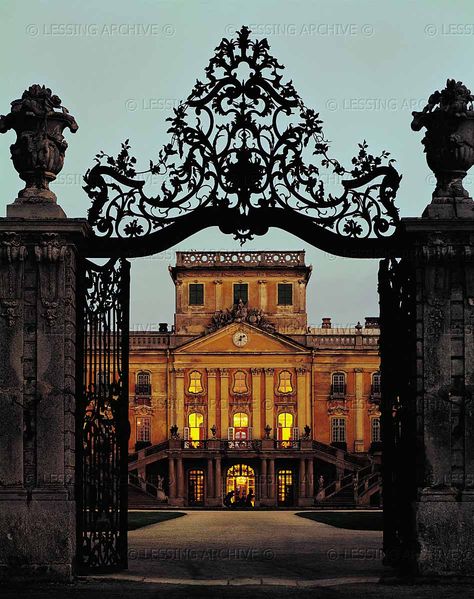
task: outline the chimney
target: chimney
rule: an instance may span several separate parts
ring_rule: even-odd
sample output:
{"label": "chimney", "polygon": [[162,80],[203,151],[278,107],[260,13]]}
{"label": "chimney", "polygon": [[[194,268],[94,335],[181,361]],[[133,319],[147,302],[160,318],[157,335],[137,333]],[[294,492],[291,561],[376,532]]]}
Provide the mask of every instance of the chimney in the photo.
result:
{"label": "chimney", "polygon": [[326,318],[322,318],[322,328],[326,329],[330,329],[331,327],[331,318],[329,317],[324,317]]}
{"label": "chimney", "polygon": [[379,329],[380,327],[379,321],[379,317],[365,317],[365,328],[368,329]]}

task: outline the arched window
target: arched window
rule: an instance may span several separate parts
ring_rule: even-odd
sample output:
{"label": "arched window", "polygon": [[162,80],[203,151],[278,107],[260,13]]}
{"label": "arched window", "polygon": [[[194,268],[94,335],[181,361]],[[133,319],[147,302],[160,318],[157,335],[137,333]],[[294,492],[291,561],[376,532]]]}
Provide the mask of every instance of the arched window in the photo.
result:
{"label": "arched window", "polygon": [[372,376],[372,394],[375,395],[380,395],[381,391],[381,377],[380,372],[374,372]]}
{"label": "arched window", "polygon": [[202,376],[200,372],[196,371],[192,371],[190,374],[189,385],[188,391],[191,393],[199,393],[203,392],[202,380]]}
{"label": "arched window", "polygon": [[294,438],[297,436],[296,430],[294,427],[294,418],[293,414],[287,412],[283,412],[278,414],[277,421],[277,426],[278,440],[282,447],[289,447],[291,441],[295,441],[298,439]]}
{"label": "arched window", "polygon": [[141,371],[137,373],[136,380],[136,389],[135,391],[136,395],[145,395],[147,396],[151,394],[151,374],[145,371]]}
{"label": "arched window", "polygon": [[332,395],[345,395],[346,391],[346,380],[345,373],[341,372],[337,372],[332,374]]}
{"label": "arched window", "polygon": [[291,393],[293,390],[291,378],[291,373],[286,370],[280,372],[279,377],[278,392],[283,393]]}
{"label": "arched window", "polygon": [[234,382],[232,391],[236,394],[244,394],[248,392],[246,373],[242,371],[236,371],[234,375]]}
{"label": "arched window", "polygon": [[235,448],[240,447],[247,447],[248,441],[251,437],[251,429],[249,426],[249,417],[247,413],[242,412],[238,412],[233,415],[232,422],[233,426],[229,428],[228,435],[228,439],[232,442],[231,447]]}
{"label": "arched window", "polygon": [[202,413],[193,412],[188,415],[188,427],[187,432],[185,429],[185,441],[188,441],[190,447],[199,447],[200,442],[203,438],[204,424],[204,417]]}
{"label": "arched window", "polygon": [[381,441],[381,434],[380,419],[379,417],[375,417],[371,419],[371,440],[373,443],[377,443]]}
{"label": "arched window", "polygon": [[243,412],[238,412],[234,414],[233,419],[233,425],[235,428],[239,428],[248,427],[249,417],[248,419],[248,414],[247,414]]}

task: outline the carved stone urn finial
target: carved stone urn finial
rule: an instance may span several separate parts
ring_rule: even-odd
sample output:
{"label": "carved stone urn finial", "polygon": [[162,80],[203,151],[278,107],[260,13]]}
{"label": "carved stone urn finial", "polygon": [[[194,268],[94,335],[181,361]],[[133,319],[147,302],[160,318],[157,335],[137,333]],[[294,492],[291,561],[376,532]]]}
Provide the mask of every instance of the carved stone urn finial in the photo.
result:
{"label": "carved stone urn finial", "polygon": [[63,211],[56,201],[56,196],[49,188],[49,183],[54,180],[63,167],[65,152],[68,145],[63,136],[64,129],[68,128],[73,133],[77,132],[78,126],[75,120],[61,104],[60,98],[52,93],[50,89],[40,85],[33,85],[24,92],[21,99],[11,102],[11,112],[5,116],[0,116],[0,133],[5,133],[13,128],[17,135],[15,143],[10,146],[11,158],[15,168],[26,184],[24,189],[19,192],[19,196],[14,203],[7,207],[7,216],[16,216],[30,218],[66,217]]}
{"label": "carved stone urn finial", "polygon": [[412,130],[418,131],[425,127],[426,133],[422,141],[428,165],[435,175],[437,183],[433,195],[432,203],[425,212],[424,216],[464,216],[474,217],[474,203],[463,186],[463,180],[469,170],[474,163],[474,116],[473,103],[474,97],[465,85],[452,79],[448,79],[445,89],[434,92],[421,112],[413,112]]}

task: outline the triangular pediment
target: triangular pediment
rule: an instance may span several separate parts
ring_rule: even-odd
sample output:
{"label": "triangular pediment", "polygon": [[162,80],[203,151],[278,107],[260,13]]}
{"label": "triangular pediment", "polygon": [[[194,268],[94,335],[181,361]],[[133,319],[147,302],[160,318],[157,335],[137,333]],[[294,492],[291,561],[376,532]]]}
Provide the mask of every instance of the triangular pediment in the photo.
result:
{"label": "triangular pediment", "polygon": [[301,353],[310,353],[307,348],[282,335],[268,332],[246,323],[232,323],[218,330],[188,342],[176,349],[174,353],[223,353],[246,354],[277,354],[286,353],[290,354]]}

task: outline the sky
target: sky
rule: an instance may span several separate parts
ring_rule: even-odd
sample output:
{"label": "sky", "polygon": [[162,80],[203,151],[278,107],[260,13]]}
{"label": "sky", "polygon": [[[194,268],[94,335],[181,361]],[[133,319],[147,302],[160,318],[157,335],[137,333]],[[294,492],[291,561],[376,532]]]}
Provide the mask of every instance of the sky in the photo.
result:
{"label": "sky", "polygon": [[[443,88],[448,77],[460,80],[474,90],[474,2],[470,0],[399,0],[395,1],[343,0],[133,0],[68,0],[0,0],[0,66],[0,114],[9,113],[9,104],[33,83],[47,84],[75,117],[80,127],[75,136],[66,131],[68,147],[64,169],[51,186],[68,217],[85,217],[90,202],[82,187],[82,178],[99,150],[116,155],[122,141],[129,137],[134,155],[145,167],[167,140],[166,121],[179,101],[187,97],[197,78],[204,78],[204,70],[218,43],[243,25],[249,26],[255,38],[267,37],[273,55],[286,66],[285,77],[291,80],[306,105],[320,112],[326,137],[331,141],[331,155],[348,166],[359,142],[366,139],[373,154],[388,150],[403,177],[396,201],[402,216],[419,216],[431,199],[435,179],[425,163],[420,133],[411,131],[411,110],[421,110],[432,91]],[[377,261],[346,259],[327,254],[278,229],[245,244],[244,250],[272,249],[306,250],[306,259],[314,268],[308,291],[308,314],[311,325],[330,315],[334,324],[346,326],[378,313]],[[154,330],[159,322],[173,322],[174,290],[168,271],[176,250],[236,250],[241,248],[233,238],[210,228],[153,257],[132,260],[131,326],[136,330]],[[9,147],[15,137],[13,131],[0,137],[0,175],[2,183],[0,217],[22,187],[9,159]],[[474,188],[474,175],[467,175],[466,189]]]}

